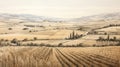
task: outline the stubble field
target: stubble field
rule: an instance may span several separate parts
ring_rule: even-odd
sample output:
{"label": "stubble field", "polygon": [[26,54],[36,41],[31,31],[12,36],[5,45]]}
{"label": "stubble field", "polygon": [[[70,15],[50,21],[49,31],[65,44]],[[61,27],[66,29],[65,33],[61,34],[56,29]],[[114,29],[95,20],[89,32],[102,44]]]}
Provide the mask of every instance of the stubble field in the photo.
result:
{"label": "stubble field", "polygon": [[12,47],[7,46],[9,47],[0,47],[0,67],[119,67],[120,61],[120,47],[83,47],[85,48],[80,47],[76,48],[72,47],[62,48],[64,47],[53,47],[55,48],[49,47],[28,47],[30,46],[26,47],[22,46],[20,47],[16,47],[10,46]]}

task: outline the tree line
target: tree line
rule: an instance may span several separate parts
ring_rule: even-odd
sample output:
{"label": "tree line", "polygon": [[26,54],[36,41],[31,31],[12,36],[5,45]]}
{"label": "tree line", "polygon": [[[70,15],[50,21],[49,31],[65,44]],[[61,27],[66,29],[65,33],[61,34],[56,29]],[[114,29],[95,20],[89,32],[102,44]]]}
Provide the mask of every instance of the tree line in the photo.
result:
{"label": "tree line", "polygon": [[[108,36],[105,38],[101,37],[101,36],[97,39],[95,40],[98,42],[105,42],[103,43],[107,42],[108,44],[106,45],[112,46],[110,45],[120,46],[120,39],[118,39],[115,35],[114,37],[110,37],[110,35],[106,35]],[[110,43],[111,42],[113,43]]]}
{"label": "tree line", "polygon": [[68,38],[64,38],[67,40],[71,40],[78,39],[84,36],[85,35],[81,34],[79,35],[77,32],[76,34],[74,30],[73,32],[69,34]]}
{"label": "tree line", "polygon": [[92,30],[96,30],[105,28],[112,27],[120,26],[120,24],[109,24],[109,25],[101,27],[101,28],[92,29]]}

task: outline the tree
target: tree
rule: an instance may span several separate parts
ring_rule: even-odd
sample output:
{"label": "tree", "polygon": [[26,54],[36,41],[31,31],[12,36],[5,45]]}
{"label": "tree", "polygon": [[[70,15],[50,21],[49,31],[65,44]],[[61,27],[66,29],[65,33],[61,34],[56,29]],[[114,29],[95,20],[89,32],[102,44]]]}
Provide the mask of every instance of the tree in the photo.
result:
{"label": "tree", "polygon": [[20,42],[17,42],[17,46],[20,46],[21,45]]}
{"label": "tree", "polygon": [[29,32],[31,33],[33,31],[30,30]]}
{"label": "tree", "polygon": [[4,41],[4,39],[1,39],[0,41]]}
{"label": "tree", "polygon": [[24,41],[28,41],[28,39],[26,38],[24,39],[22,40]]}
{"label": "tree", "polygon": [[12,30],[12,28],[8,28],[8,30]]}
{"label": "tree", "polygon": [[105,35],[107,35],[106,31],[104,34]]}
{"label": "tree", "polygon": [[17,43],[18,40],[15,38],[10,42],[13,43]]}
{"label": "tree", "polygon": [[120,40],[116,45],[116,46],[120,46]]}
{"label": "tree", "polygon": [[23,28],[23,30],[28,30],[30,28]]}
{"label": "tree", "polygon": [[113,39],[115,41],[118,39],[114,36]]}
{"label": "tree", "polygon": [[72,39],[75,39],[75,32],[73,30],[72,35]]}
{"label": "tree", "polygon": [[37,40],[37,37],[34,37],[34,40]]}
{"label": "tree", "polygon": [[70,32],[70,39],[72,39],[72,36]]}
{"label": "tree", "polygon": [[108,42],[110,39],[110,35],[108,35],[107,38]]}
{"label": "tree", "polygon": [[64,44],[60,43],[59,42],[58,47],[62,47],[63,45]]}
{"label": "tree", "polygon": [[99,39],[97,40],[102,41],[103,39],[103,37],[99,37]]}
{"label": "tree", "polygon": [[79,47],[83,47],[83,43],[80,43],[76,46]]}

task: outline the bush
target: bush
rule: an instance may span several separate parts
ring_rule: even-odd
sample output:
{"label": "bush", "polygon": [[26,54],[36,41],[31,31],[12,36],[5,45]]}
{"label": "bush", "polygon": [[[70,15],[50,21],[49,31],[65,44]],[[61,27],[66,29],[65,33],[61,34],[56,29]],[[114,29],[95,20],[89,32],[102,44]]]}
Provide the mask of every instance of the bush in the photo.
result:
{"label": "bush", "polygon": [[37,40],[37,37],[32,38],[35,40]]}
{"label": "bush", "polygon": [[76,46],[78,47],[83,47],[83,44],[81,43]]}
{"label": "bush", "polygon": [[12,30],[12,28],[8,28],[8,30]]}
{"label": "bush", "polygon": [[33,32],[31,30],[28,32]]}
{"label": "bush", "polygon": [[0,41],[4,41],[4,39],[1,39]]}
{"label": "bush", "polygon": [[11,43],[17,43],[18,41],[15,37],[12,41],[11,39]]}
{"label": "bush", "polygon": [[43,43],[41,43],[40,46],[45,46],[45,44]]}
{"label": "bush", "polygon": [[63,45],[64,44],[60,43],[59,42],[58,47],[62,47]]}
{"label": "bush", "polygon": [[93,47],[96,47],[96,44],[93,44]]}
{"label": "bush", "polygon": [[28,39],[26,38],[21,41],[28,41]]}
{"label": "bush", "polygon": [[23,30],[28,30],[30,28],[23,28]]}
{"label": "bush", "polygon": [[116,46],[120,46],[120,40],[116,45]]}

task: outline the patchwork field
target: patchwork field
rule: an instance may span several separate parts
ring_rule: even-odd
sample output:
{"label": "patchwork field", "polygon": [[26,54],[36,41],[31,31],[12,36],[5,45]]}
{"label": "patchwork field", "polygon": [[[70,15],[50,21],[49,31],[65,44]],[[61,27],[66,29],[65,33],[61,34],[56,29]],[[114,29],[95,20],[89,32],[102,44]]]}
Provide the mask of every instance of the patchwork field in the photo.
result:
{"label": "patchwork field", "polygon": [[45,17],[41,17],[30,15],[22,15],[2,14],[0,18],[0,67],[120,67],[120,24],[118,14],[110,14],[106,15],[90,16],[81,18],[67,19],[66,20],[62,19],[62,20],[55,18],[54,19]]}

